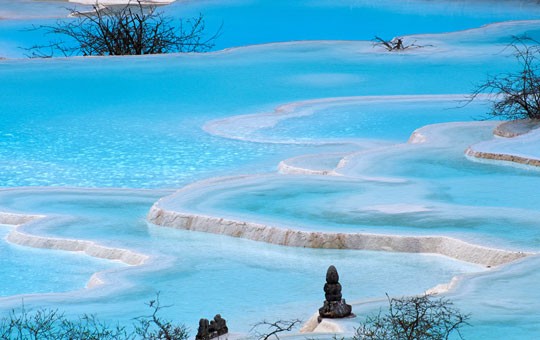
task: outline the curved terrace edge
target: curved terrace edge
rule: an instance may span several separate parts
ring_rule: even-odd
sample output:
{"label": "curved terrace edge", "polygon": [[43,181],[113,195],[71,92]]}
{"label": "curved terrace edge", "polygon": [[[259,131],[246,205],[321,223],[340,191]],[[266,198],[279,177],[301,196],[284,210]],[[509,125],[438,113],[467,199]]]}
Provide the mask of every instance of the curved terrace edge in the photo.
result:
{"label": "curved terrace edge", "polygon": [[166,227],[225,235],[284,246],[314,248],[364,250],[438,254],[458,260],[489,267],[503,265],[528,256],[533,253],[505,250],[486,247],[465,242],[454,238],[443,236],[412,236],[390,235],[359,233],[339,233],[297,230],[287,229],[255,223],[167,210],[160,208],[157,202],[151,209],[147,217],[148,221],[154,224]]}
{"label": "curved terrace edge", "polygon": [[[10,225],[14,227],[5,238],[7,242],[14,244],[35,248],[60,250],[74,252],[82,252],[89,256],[114,261],[118,261],[130,266],[139,266],[144,264],[150,257],[127,249],[107,247],[92,241],[60,238],[32,235],[19,230],[21,227],[38,221],[47,218],[47,216],[41,215],[29,215],[0,212],[0,224]],[[99,277],[101,272],[95,272],[86,284],[86,288],[90,288],[107,283]]]}

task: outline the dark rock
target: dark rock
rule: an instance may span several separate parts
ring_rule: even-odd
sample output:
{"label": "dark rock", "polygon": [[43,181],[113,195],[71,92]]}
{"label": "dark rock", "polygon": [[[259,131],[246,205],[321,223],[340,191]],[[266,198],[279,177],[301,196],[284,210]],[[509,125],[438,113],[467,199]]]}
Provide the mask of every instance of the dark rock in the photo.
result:
{"label": "dark rock", "polygon": [[340,284],[341,283],[329,284],[331,283],[326,283],[324,287],[326,301],[340,301],[342,298],[341,290],[342,288]]}
{"label": "dark rock", "polygon": [[326,282],[330,284],[335,284],[339,283],[339,275],[335,266],[331,265],[328,269],[327,271],[326,278]]}
{"label": "dark rock", "polygon": [[222,318],[220,314],[216,314],[214,319],[209,322],[208,319],[200,319],[198,331],[195,340],[209,340],[220,336],[228,333],[228,328],[226,324],[226,320]]}
{"label": "dark rock", "polygon": [[226,320],[222,318],[220,314],[218,314],[214,316],[214,321],[213,319],[210,323],[210,330],[213,332],[217,333],[217,337],[218,336],[228,333],[228,328],[226,324]]}
{"label": "dark rock", "polygon": [[352,307],[346,303],[345,299],[342,299],[342,295],[341,292],[342,288],[339,282],[339,275],[336,268],[333,265],[328,268],[326,276],[326,284],[324,285],[325,299],[323,306],[319,310],[319,323],[324,318],[342,318],[351,316],[352,312]]}
{"label": "dark rock", "polygon": [[323,307],[319,308],[319,323],[322,318],[344,318],[352,315],[352,307],[346,303],[345,298],[340,301],[324,301]]}
{"label": "dark rock", "polygon": [[198,340],[209,340],[210,338],[209,323],[208,319],[200,319],[199,324],[198,331],[195,339]]}

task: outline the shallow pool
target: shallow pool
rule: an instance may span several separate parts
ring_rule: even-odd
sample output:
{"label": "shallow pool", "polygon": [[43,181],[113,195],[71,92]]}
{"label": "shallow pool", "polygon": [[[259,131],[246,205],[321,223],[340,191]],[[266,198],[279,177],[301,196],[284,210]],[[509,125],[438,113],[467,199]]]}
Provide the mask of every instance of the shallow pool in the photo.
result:
{"label": "shallow pool", "polygon": [[[90,257],[84,255],[46,249],[36,249],[9,244],[3,240],[0,244],[0,275],[2,279],[0,286],[0,298],[18,295],[54,293],[83,290],[94,273],[121,267],[121,265],[104,260]],[[0,225],[0,237],[4,238],[9,233],[13,227]]]}
{"label": "shallow pool", "polygon": [[[96,241],[105,246],[126,249],[151,256],[147,263],[139,267],[128,266],[104,267],[89,266],[79,262],[62,268],[73,276],[55,272],[54,278],[74,285],[81,282],[81,278],[70,273],[80,265],[86,265],[85,272],[107,269],[100,277],[106,284],[83,292],[55,294],[46,297],[32,296],[25,297],[25,305],[34,308],[51,305],[74,314],[91,311],[106,320],[119,320],[127,324],[136,316],[146,313],[144,303],[154,298],[157,291],[170,308],[163,310],[163,317],[173,318],[191,326],[196,325],[200,317],[211,317],[218,312],[226,316],[236,332],[248,332],[253,323],[276,317],[289,318],[298,317],[307,320],[325,299],[322,288],[327,267],[332,264],[339,268],[345,296],[350,302],[390,294],[406,294],[419,293],[442,282],[450,281],[454,276],[484,270],[480,267],[434,255],[384,253],[363,251],[351,251],[287,248],[223,236],[174,230],[147,224],[143,217],[159,193],[123,190],[44,189],[40,190],[24,189],[0,192],[2,206],[20,212],[31,211],[53,217],[40,223],[34,222],[20,229],[26,233],[44,236]],[[33,290],[39,292],[51,282],[44,280],[33,280],[29,277]],[[21,306],[18,298],[0,299],[4,308]],[[29,275],[39,275],[44,266],[37,263],[24,269]],[[3,289],[10,295],[18,281],[5,281]],[[46,260],[55,263],[65,263],[62,259],[44,254]],[[92,262],[86,257],[78,254],[76,258]],[[70,284],[57,291],[73,289]],[[70,253],[63,252],[63,256],[70,259]],[[25,292],[24,287],[18,287],[17,292]],[[3,245],[0,250],[8,249],[9,245]]]}

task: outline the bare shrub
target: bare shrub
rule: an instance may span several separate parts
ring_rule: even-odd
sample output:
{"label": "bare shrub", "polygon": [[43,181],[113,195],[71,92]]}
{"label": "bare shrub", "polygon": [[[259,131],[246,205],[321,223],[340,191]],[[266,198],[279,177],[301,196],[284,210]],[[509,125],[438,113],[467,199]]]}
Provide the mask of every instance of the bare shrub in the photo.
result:
{"label": "bare shrub", "polygon": [[45,34],[55,38],[48,45],[34,46],[28,49],[30,57],[75,56],[73,55],[92,56],[133,55],[156,54],[179,52],[204,52],[212,48],[219,31],[207,37],[204,17],[200,15],[194,18],[176,20],[170,17],[166,16],[153,5],[144,5],[140,0],[136,0],[127,5],[104,7],[96,3],[89,12],[82,12],[74,9],[70,10],[70,19],[58,20],[55,25],[33,27],[37,30],[43,30]]}
{"label": "bare shrub", "polygon": [[426,46],[414,44],[416,42],[410,43],[406,43],[403,37],[395,37],[390,40],[386,40],[377,36],[373,39],[374,41],[373,45],[383,47],[388,51],[401,51],[406,50],[412,48],[421,48]]}
{"label": "bare shrub", "polygon": [[266,340],[272,338],[279,339],[278,334],[284,332],[289,332],[301,323],[301,320],[297,319],[291,320],[280,320],[273,322],[263,321],[256,324],[252,327],[252,331],[257,339],[262,340]]}
{"label": "bare shrub", "polygon": [[514,55],[519,65],[519,71],[511,73],[507,73],[488,77],[487,81],[477,86],[469,98],[468,103],[479,96],[487,94],[491,104],[491,109],[488,113],[488,118],[500,118],[508,120],[513,120],[529,118],[530,119],[540,119],[540,65],[539,61],[540,51],[540,43],[532,39],[531,38],[516,38],[510,46],[514,51]]}
{"label": "bare shrub", "polygon": [[23,305],[19,311],[13,310],[6,316],[0,318],[0,339],[21,340],[71,340],[75,339],[96,340],[133,340],[137,339],[148,340],[187,340],[189,336],[187,328],[183,325],[178,325],[163,319],[157,314],[165,307],[159,304],[159,293],[156,299],[147,304],[153,312],[149,315],[137,318],[133,324],[129,327],[120,326],[119,324],[111,325],[101,321],[94,315],[85,314],[74,319],[70,319],[57,310],[44,308],[29,312]]}
{"label": "bare shrub", "polygon": [[384,314],[381,312],[374,316],[368,316],[364,322],[357,328],[354,340],[447,340],[451,334],[455,333],[461,338],[460,328],[468,324],[469,315],[463,314],[455,308],[450,300],[442,298],[435,298],[428,294],[420,296],[397,298],[388,298],[389,305],[388,312]]}

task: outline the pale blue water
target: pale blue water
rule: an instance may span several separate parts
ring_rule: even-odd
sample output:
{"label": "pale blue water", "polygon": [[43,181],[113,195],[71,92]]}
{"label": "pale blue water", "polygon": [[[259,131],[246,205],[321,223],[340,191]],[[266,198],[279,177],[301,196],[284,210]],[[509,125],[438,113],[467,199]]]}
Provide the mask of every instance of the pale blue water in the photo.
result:
{"label": "pale blue water", "polygon": [[[92,290],[74,295],[51,296],[44,300],[37,297],[25,298],[25,304],[35,306],[50,304],[74,314],[91,311],[106,320],[118,320],[128,324],[134,316],[146,314],[144,303],[152,299],[157,291],[170,308],[164,309],[163,316],[191,325],[196,325],[200,317],[221,313],[228,318],[236,331],[248,332],[252,323],[277,316],[287,318],[298,317],[308,319],[322,301],[325,270],[331,263],[339,267],[347,300],[354,301],[378,296],[380,291],[401,295],[409,291],[420,292],[440,282],[448,281],[455,275],[482,270],[477,266],[462,263],[438,256],[292,248],[287,248],[227,237],[182,231],[148,225],[142,217],[159,195],[155,192],[51,189],[32,192],[31,198],[28,190],[3,191],[0,195],[1,205],[7,208],[69,218],[34,225],[23,228],[25,232],[49,235],[55,237],[97,240],[104,245],[131,249],[152,256],[151,262],[140,268],[121,267],[103,277],[111,283],[100,290]],[[3,306],[19,307],[20,299],[0,300]],[[405,270],[407,274],[398,279],[389,280]],[[59,263],[60,259],[46,258],[53,263]],[[357,263],[362,261],[362,270],[357,270]],[[56,274],[57,278],[74,279]],[[39,281],[31,280],[37,285]]]}
{"label": "pale blue water", "polygon": [[[539,273],[537,269],[539,264],[539,257],[535,256],[490,275],[482,275],[464,282],[457,293],[450,296],[455,300],[458,307],[470,311],[473,316],[471,321],[472,327],[467,328],[467,336],[472,339],[496,338],[501,339],[535,339],[540,332],[540,326],[537,322],[539,315],[536,303],[539,297],[539,292],[532,283],[538,280]],[[496,329],[497,335],[492,331]]]}
{"label": "pale blue water", "polygon": [[[537,321],[540,315],[537,306],[539,292],[534,284],[538,279],[539,271],[537,271],[539,259],[538,255],[491,272],[472,276],[460,282],[456,291],[444,296],[452,302],[454,307],[461,311],[470,313],[469,325],[461,328],[462,336],[471,339],[536,339],[540,333],[540,326]],[[381,302],[357,307],[365,314],[377,314],[380,309],[387,310],[387,300]],[[355,323],[348,323],[354,327]]]}
{"label": "pale blue water", "polygon": [[[245,172],[270,171],[282,159],[292,155],[313,152],[304,148],[295,148],[264,144],[242,143],[209,136],[200,129],[206,121],[235,114],[271,111],[275,106],[300,99],[354,95],[430,93],[468,93],[472,82],[482,80],[487,70],[493,71],[511,65],[512,59],[487,54],[474,62],[448,58],[424,61],[406,57],[389,55],[378,57],[368,55],[353,58],[348,53],[342,63],[328,65],[327,58],[335,54],[340,44],[315,53],[304,53],[305,46],[277,51],[267,48],[201,56],[196,55],[164,57],[125,58],[121,63],[119,58],[36,61],[8,61],[0,64],[0,74],[4,87],[0,95],[0,112],[3,123],[0,127],[0,186],[37,185],[150,188],[177,187],[197,179],[241,171]],[[313,86],[310,81],[297,81],[307,75],[325,80],[327,72],[342,74],[360,74],[363,80],[357,87],[347,82],[331,83],[327,86]],[[471,115],[468,111],[447,112],[439,121],[465,119]],[[387,74],[387,69],[398,57],[400,65],[390,81],[380,82]],[[410,133],[414,123],[402,126],[397,122],[387,130],[403,129],[398,135],[403,138]],[[439,81],[441,74],[458,75],[448,77],[444,83]],[[436,119],[427,119],[422,122],[432,122]]]}
{"label": "pale blue water", "polygon": [[[105,318],[126,321],[144,312],[144,302],[152,299],[157,290],[173,307],[164,313],[193,327],[199,318],[222,313],[236,331],[248,331],[252,323],[265,319],[308,317],[321,305],[324,272],[330,263],[340,269],[345,296],[350,302],[392,294],[417,294],[460,273],[473,272],[479,268],[444,258],[420,255],[285,248],[225,237],[172,230],[145,224],[145,215],[152,203],[172,189],[207,177],[274,172],[279,161],[296,155],[354,151],[354,147],[253,143],[212,136],[201,129],[206,122],[235,115],[270,112],[279,105],[302,100],[346,96],[391,95],[466,94],[488,74],[516,69],[504,46],[515,34],[539,35],[539,22],[439,38],[435,47],[402,54],[377,53],[368,43],[335,41],[249,47],[202,55],[46,60],[1,60],[0,67],[0,187],[31,187],[14,191],[0,191],[0,209],[55,215],[55,219],[22,230],[42,235],[93,240],[106,245],[131,249],[154,256],[148,266],[136,268],[92,260],[78,255],[30,250],[1,243],[0,254],[25,253],[23,260],[7,262],[5,275],[26,271],[19,280],[2,281],[6,295],[40,292],[63,292],[81,289],[92,272],[107,268],[110,284],[94,290],[24,298],[27,305],[59,307],[71,314],[94,312]],[[455,134],[456,144],[385,149],[382,153],[368,153],[343,174],[364,179],[335,181],[325,178],[268,176],[226,190],[218,186],[189,197],[192,210],[306,228],[414,234],[438,233],[505,248],[537,251],[540,235],[537,229],[538,213],[535,198],[539,172],[469,162],[462,155],[469,142],[489,136],[489,128],[474,134]],[[304,1],[183,1],[163,9],[172,15],[205,13],[210,29],[223,24],[223,32],[215,49],[279,41],[331,39],[371,39],[375,34],[388,38],[402,34],[456,31],[505,20],[538,19],[539,7],[532,2],[342,1]],[[312,141],[364,138],[404,143],[413,130],[425,124],[469,120],[484,111],[480,103],[451,111],[452,100],[401,103],[390,101],[374,104],[331,106],[311,116],[282,120],[275,128],[258,131],[265,138]],[[474,335],[505,338],[517,329],[522,339],[539,332],[518,320],[534,320],[537,303],[523,307],[534,293],[536,261],[531,259],[525,267],[473,281],[475,289],[464,290],[460,306],[473,313]],[[51,23],[59,14],[58,3],[0,1],[0,17],[11,11],[26,19],[39,11],[38,19],[0,20],[0,56],[21,57],[25,52],[17,48],[45,40],[40,33],[21,30],[33,24]],[[385,214],[373,207],[404,203],[430,208],[428,212]],[[518,305],[490,303],[500,298],[495,290],[480,294],[495,276],[503,292],[524,291],[519,295],[506,294]],[[148,191],[55,189],[49,187],[152,188]],[[18,298],[0,300],[3,311],[21,305]],[[387,177],[404,183],[366,181],[365,177]],[[53,281],[36,274],[47,266]],[[469,296],[478,303],[466,303]]]}
{"label": "pale blue water", "polygon": [[274,140],[296,140],[317,141],[331,139],[353,139],[357,138],[370,139],[378,139],[395,142],[405,142],[418,127],[437,123],[466,121],[480,117],[478,112],[483,112],[487,109],[485,103],[479,102],[463,107],[463,99],[457,98],[453,100],[441,101],[404,101],[387,99],[376,102],[358,103],[340,106],[331,106],[327,108],[316,109],[315,114],[308,116],[288,119],[280,121],[276,126],[258,131],[262,138],[270,138]]}
{"label": "pale blue water", "polygon": [[[0,276],[3,280],[0,284],[0,298],[14,295],[52,293],[80,290],[84,289],[91,276],[97,272],[121,267],[121,265],[109,261],[92,258],[81,254],[74,254],[61,251],[28,248],[15,245],[7,245],[3,243],[0,247]],[[4,238],[10,231],[12,227],[0,225],[0,237]]]}
{"label": "pale blue water", "polygon": [[31,0],[0,0],[0,17],[3,19],[14,19],[18,20],[36,18],[54,18],[66,14],[66,7],[71,6],[66,2],[50,0],[52,1],[43,0],[39,1]]}
{"label": "pale blue water", "polygon": [[[211,185],[207,187],[195,188],[189,196],[180,195],[174,204],[168,204],[167,207],[207,215],[228,217],[234,220],[245,220],[298,229],[340,232],[355,232],[427,235],[451,235],[476,243],[499,247],[538,251],[540,236],[537,221],[540,216],[536,210],[531,187],[540,186],[538,174],[523,178],[510,171],[497,173],[486,178],[485,174],[463,178],[457,173],[454,178],[429,181],[411,181],[403,183],[386,183],[357,180],[334,180],[322,177],[316,178],[301,176],[284,177],[280,176],[255,178],[249,181],[232,180],[222,185]],[[391,207],[401,203],[428,208],[428,211],[417,212],[387,213],[379,211],[377,207]]]}

